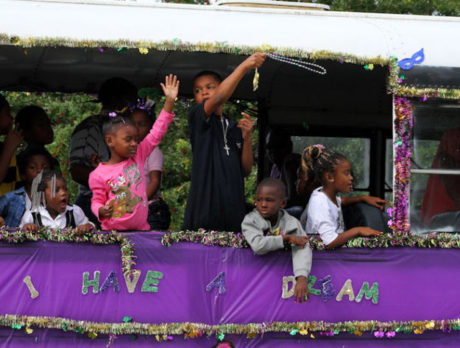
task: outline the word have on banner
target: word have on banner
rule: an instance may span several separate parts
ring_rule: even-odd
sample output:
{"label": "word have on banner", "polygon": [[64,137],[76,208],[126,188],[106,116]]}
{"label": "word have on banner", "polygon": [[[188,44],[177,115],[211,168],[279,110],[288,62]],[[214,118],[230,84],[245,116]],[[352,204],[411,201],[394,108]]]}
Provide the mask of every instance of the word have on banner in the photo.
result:
{"label": "word have on banner", "polygon": [[[104,292],[111,287],[113,288],[114,292],[118,293],[120,289],[118,278],[115,271],[110,272],[101,285],[100,282],[100,271],[95,270],[92,279],[88,278],[90,277],[89,272],[83,272],[82,294],[86,295],[89,291],[89,288],[92,288],[92,293],[97,294],[99,292]],[[159,280],[163,278],[163,272],[148,270],[142,283],[141,292],[151,292],[155,293],[158,292]],[[135,290],[141,275],[141,270],[135,270],[132,275],[126,274],[124,276],[126,286],[129,293],[134,293]]]}
{"label": "word have on banner", "polygon": [[[343,296],[348,296],[349,301],[361,302],[364,296],[368,300],[372,299],[372,303],[377,304],[379,297],[379,284],[375,281],[370,288],[368,282],[363,282],[357,296],[355,297],[351,279],[347,279],[338,293],[336,289],[334,289],[332,281],[332,276],[328,275],[318,281],[319,289],[314,287],[317,281],[317,277],[311,274],[307,279],[309,294],[319,296],[326,302],[335,297],[336,301],[342,301]],[[285,299],[292,297],[294,294],[294,290],[296,281],[294,276],[284,276],[282,284],[282,298]]]}

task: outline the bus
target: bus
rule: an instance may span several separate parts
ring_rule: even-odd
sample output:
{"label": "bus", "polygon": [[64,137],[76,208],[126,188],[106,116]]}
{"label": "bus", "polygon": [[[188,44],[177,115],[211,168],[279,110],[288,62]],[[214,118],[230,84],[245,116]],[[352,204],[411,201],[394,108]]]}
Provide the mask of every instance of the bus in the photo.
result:
{"label": "bus", "polygon": [[259,72],[258,89],[253,87],[254,73],[246,75],[233,98],[258,102],[258,180],[269,175],[272,162],[266,150],[272,134],[279,132],[288,137],[296,154],[308,145],[320,143],[345,154],[354,167],[355,192],[384,197],[394,204],[387,217],[363,210],[363,219],[388,231],[377,239],[357,238],[338,250],[327,250],[316,236],[308,236],[314,255],[309,283],[310,299],[302,306],[292,301],[293,280],[290,257],[282,251],[264,257],[254,256],[240,234],[211,231],[181,231],[137,233],[104,233],[85,240],[49,232],[34,237],[20,231],[2,229],[0,258],[3,268],[0,292],[0,341],[9,347],[28,344],[98,346],[164,345],[175,346],[296,346],[303,343],[321,346],[373,346],[381,340],[390,345],[447,346],[459,340],[460,316],[458,275],[460,207],[460,48],[455,44],[460,28],[460,18],[327,11],[327,7],[308,8],[264,1],[243,2],[229,1],[208,6],[137,1],[86,0],[0,1],[0,91],[57,91],[65,93],[95,93],[100,82],[112,76],[125,77],[139,86],[157,85],[167,72],[179,75],[182,95],[192,97],[192,77],[202,70],[213,70],[226,77],[247,55],[261,50],[268,58]]}

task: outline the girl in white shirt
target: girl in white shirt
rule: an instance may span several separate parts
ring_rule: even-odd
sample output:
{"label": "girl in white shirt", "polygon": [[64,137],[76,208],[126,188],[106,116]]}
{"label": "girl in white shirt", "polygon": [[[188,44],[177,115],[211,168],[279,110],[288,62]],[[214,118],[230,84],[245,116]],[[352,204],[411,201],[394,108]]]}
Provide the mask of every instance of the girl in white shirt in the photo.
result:
{"label": "girl in white shirt", "polygon": [[326,151],[322,145],[313,145],[304,149],[302,156],[302,165],[303,175],[308,181],[317,182],[322,185],[313,191],[306,209],[307,214],[306,229],[306,233],[317,233],[328,248],[334,248],[343,245],[349,240],[359,236],[367,237],[380,235],[383,233],[368,227],[355,227],[345,231],[345,229],[341,207],[341,204],[350,204],[363,202],[383,209],[384,205],[388,204],[385,200],[375,197],[369,196],[345,197],[342,199],[338,197],[338,193],[347,193],[351,192],[353,179],[351,172],[351,165],[344,155],[334,152]]}
{"label": "girl in white shirt", "polygon": [[82,234],[87,233],[94,228],[79,206],[68,206],[69,196],[65,180],[61,175],[51,171],[47,171],[37,176],[38,184],[36,190],[32,184],[32,208],[24,213],[19,226],[29,232],[37,232],[39,228],[46,227],[57,229],[70,228],[76,228],[78,234]]}

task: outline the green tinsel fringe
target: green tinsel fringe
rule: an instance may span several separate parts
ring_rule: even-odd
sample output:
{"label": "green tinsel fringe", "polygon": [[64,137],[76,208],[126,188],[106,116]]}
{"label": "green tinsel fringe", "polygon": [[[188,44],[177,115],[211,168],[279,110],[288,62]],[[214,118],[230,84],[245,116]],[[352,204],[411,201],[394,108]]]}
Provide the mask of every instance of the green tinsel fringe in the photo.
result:
{"label": "green tinsel fringe", "polygon": [[[360,237],[349,241],[343,246],[349,248],[376,248],[399,247],[434,248],[460,248],[460,235],[448,233],[430,233],[432,234],[420,235],[386,234],[373,238],[366,238]],[[200,231],[193,231],[169,232],[164,234],[161,241],[162,245],[167,246],[181,242],[189,242],[198,243],[209,246],[215,246],[239,248],[249,248],[249,246],[241,233],[223,232],[199,230]],[[326,250],[325,246],[319,237],[315,235],[308,235],[310,247],[314,250]]]}
{"label": "green tinsel fringe", "polygon": [[95,233],[91,232],[86,234],[81,235],[76,233],[76,229],[60,229],[42,228],[36,233],[29,232],[19,229],[12,231],[8,231],[4,226],[0,230],[0,241],[4,241],[10,243],[22,243],[26,241],[48,241],[60,243],[68,242],[69,243],[89,243],[97,245],[102,245],[119,244],[120,246],[122,261],[122,269],[124,274],[132,274],[134,271],[135,262],[134,247],[128,238],[117,232],[113,231],[110,233]]}

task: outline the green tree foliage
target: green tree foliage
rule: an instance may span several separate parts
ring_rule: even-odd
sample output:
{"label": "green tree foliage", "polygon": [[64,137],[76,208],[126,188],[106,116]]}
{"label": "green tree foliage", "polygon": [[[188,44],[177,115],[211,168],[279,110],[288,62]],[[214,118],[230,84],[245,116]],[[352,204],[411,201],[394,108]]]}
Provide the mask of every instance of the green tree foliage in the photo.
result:
{"label": "green tree foliage", "polygon": [[[4,92],[10,104],[13,116],[23,107],[29,105],[37,105],[42,107],[48,114],[52,123],[54,132],[54,142],[46,147],[50,152],[60,162],[62,173],[66,179],[72,203],[78,193],[78,186],[71,178],[69,171],[69,159],[70,137],[75,127],[83,120],[89,116],[99,113],[101,106],[93,95],[77,94],[45,93],[39,94],[24,92]],[[186,202],[190,187],[192,160],[191,146],[188,138],[187,127],[187,115],[193,101],[185,99],[181,99],[176,102],[175,110],[176,116],[160,146],[165,158],[163,179],[161,189],[163,197],[170,207],[172,215],[171,229],[177,230],[181,229]],[[239,115],[242,110],[255,115],[257,111],[256,105],[248,102],[237,101],[227,104],[225,112],[230,115]],[[246,195],[249,202],[253,201],[256,184],[256,167],[246,181]],[[158,92],[149,95],[156,95],[156,114],[160,112],[165,99]],[[257,144],[257,131],[253,135],[254,154]],[[17,150],[22,151],[23,145]]]}
{"label": "green tree foliage", "polygon": [[[456,16],[460,16],[460,0],[303,0],[300,2],[306,2],[319,3],[329,5],[331,11],[365,12],[403,14],[424,15]],[[208,0],[164,0],[164,2],[171,3],[202,4],[206,5],[215,2]],[[297,2],[300,0],[282,0],[287,1]]]}
{"label": "green tree foliage", "polygon": [[[94,96],[79,94],[43,93],[42,94],[25,92],[6,92],[5,94],[10,104],[13,118],[21,108],[28,105],[37,105],[43,108],[47,113],[51,121],[54,132],[54,142],[46,147],[50,152],[60,163],[62,173],[66,180],[71,196],[72,202],[78,192],[78,185],[71,180],[69,169],[69,157],[70,137],[76,125],[89,116],[98,113],[101,107]],[[20,152],[23,147],[21,145],[18,150]]]}
{"label": "green tree foliage", "polygon": [[316,1],[314,0],[311,2],[315,2],[329,5],[332,11],[368,12],[381,13],[405,14],[422,15],[460,16],[460,1],[456,0],[322,0]]}

